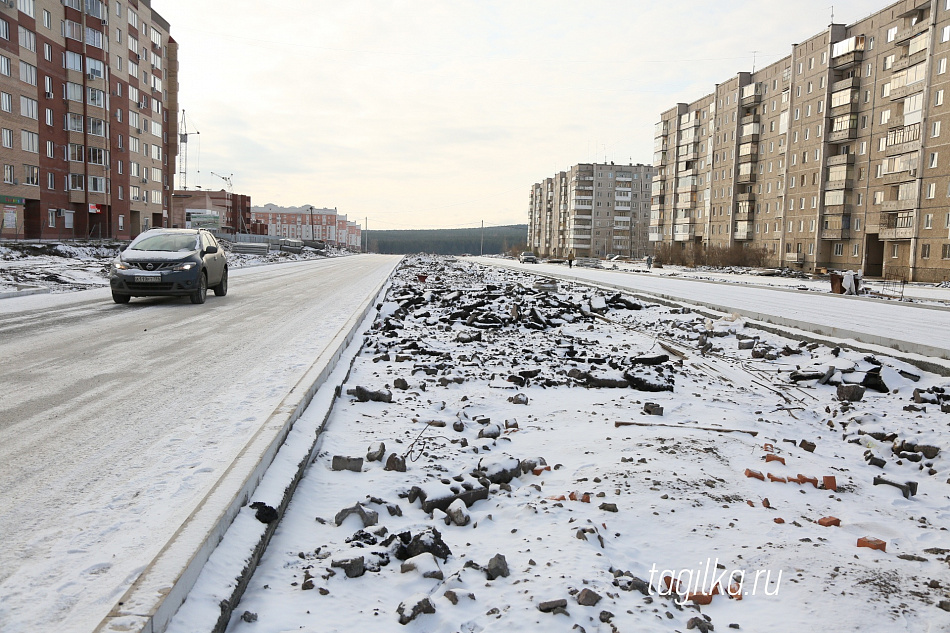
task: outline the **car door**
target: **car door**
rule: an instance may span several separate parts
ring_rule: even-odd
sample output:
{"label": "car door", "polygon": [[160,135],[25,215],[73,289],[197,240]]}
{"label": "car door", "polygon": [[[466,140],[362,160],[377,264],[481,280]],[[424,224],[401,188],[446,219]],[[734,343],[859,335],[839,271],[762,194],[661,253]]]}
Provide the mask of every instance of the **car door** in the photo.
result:
{"label": "car door", "polygon": [[[210,233],[202,232],[202,248],[206,269],[208,276],[208,284],[210,288],[220,283],[225,265],[225,257],[221,247]],[[218,252],[210,254],[206,253],[210,246],[215,246]]]}

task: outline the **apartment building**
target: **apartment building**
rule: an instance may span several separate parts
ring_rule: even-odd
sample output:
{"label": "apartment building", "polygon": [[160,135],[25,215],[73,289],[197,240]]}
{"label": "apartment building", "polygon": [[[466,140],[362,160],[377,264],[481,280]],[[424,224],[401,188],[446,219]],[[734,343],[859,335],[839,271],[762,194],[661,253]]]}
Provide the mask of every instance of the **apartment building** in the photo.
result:
{"label": "apartment building", "polygon": [[662,113],[655,129],[654,163],[658,172],[653,181],[649,240],[676,248],[742,247],[763,249],[771,265],[788,265],[810,271],[826,269],[861,270],[868,276],[885,276],[918,281],[944,281],[950,277],[950,75],[946,70],[950,50],[950,0],[901,0],[851,25],[836,24],[792,47],[788,56],[756,72],[742,72],[715,86],[714,91],[690,103],[681,103]]}
{"label": "apartment building", "polygon": [[252,223],[251,212],[251,196],[237,194],[224,190],[175,190],[172,199],[170,222],[172,227],[189,227],[192,214],[215,217],[210,227],[228,233],[253,233],[256,225]]}
{"label": "apartment building", "polygon": [[178,48],[167,22],[150,8],[150,0],[0,0],[0,127],[3,180],[0,184],[0,202],[3,206],[1,236],[52,239],[92,237],[130,238],[150,227],[170,225],[169,213],[177,148],[178,72]]}
{"label": "apartment building", "polygon": [[566,257],[573,252],[576,257],[605,257],[617,255],[628,257],[645,257],[649,244],[649,209],[651,182],[656,168],[640,164],[617,165],[613,163],[586,163],[576,165],[532,186],[529,201],[528,246],[542,257]]}
{"label": "apartment building", "polygon": [[260,207],[252,207],[251,216],[252,225],[266,226],[267,230],[259,232],[272,236],[305,240],[323,241],[344,248],[357,251],[361,250],[362,238],[362,227],[356,222],[348,221],[346,215],[340,214],[336,208],[319,208],[307,205],[299,207],[280,207],[271,203]]}

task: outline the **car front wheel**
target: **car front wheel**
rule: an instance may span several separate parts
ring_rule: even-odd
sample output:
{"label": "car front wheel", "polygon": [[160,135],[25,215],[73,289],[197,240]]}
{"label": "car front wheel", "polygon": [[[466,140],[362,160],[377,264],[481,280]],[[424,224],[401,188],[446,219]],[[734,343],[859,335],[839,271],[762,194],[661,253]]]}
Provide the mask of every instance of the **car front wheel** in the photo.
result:
{"label": "car front wheel", "polygon": [[202,271],[199,277],[198,284],[198,288],[190,295],[190,299],[193,304],[203,304],[206,298],[208,289],[207,282],[207,276],[206,272]]}
{"label": "car front wheel", "polygon": [[219,297],[226,296],[228,289],[228,270],[226,267],[222,273],[222,277],[220,283],[214,287],[214,294]]}
{"label": "car front wheel", "polygon": [[131,296],[127,295],[112,293],[112,297],[114,302],[118,304],[127,304],[130,302]]}

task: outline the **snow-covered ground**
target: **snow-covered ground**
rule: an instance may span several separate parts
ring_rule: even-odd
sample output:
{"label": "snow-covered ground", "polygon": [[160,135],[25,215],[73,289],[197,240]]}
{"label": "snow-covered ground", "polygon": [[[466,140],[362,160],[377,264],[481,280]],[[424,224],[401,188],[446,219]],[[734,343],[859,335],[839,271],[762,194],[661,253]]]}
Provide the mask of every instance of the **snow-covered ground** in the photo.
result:
{"label": "snow-covered ground", "polygon": [[[890,358],[764,333],[729,315],[714,320],[685,309],[643,303],[563,282],[555,289],[536,289],[531,273],[419,256],[405,261],[350,373],[309,468],[231,622],[232,632],[403,630],[428,631],[663,631],[706,630],[791,631],[950,631],[950,471],[948,464],[950,381]],[[224,560],[214,558],[169,630],[182,633],[218,616],[220,600],[230,594]],[[246,506],[221,550],[234,557],[233,543],[255,529],[255,510]],[[882,540],[884,550],[859,546],[865,538]]]}
{"label": "snow-covered ground", "polygon": [[[70,292],[99,287],[107,287],[110,263],[126,244],[117,242],[0,242],[0,294],[37,288],[43,288],[55,293]],[[307,247],[299,254],[277,251],[272,251],[265,255],[252,255],[231,253],[229,242],[223,241],[227,252],[228,264],[233,269],[247,266],[325,257]],[[343,256],[348,252],[330,247],[325,256]]]}

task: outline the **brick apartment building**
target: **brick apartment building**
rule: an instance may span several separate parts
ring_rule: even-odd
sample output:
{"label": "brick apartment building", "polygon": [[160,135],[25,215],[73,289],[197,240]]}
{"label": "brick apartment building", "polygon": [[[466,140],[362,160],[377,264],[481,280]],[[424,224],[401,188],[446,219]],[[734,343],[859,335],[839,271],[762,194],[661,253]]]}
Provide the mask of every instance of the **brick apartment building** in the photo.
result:
{"label": "brick apartment building", "polygon": [[168,23],[150,8],[150,0],[0,0],[0,128],[3,175],[0,190],[2,236],[50,239],[104,237],[129,239],[148,227],[170,226],[171,192],[177,153],[178,67],[177,43],[170,36]]}
{"label": "brick apartment building", "polygon": [[249,233],[262,232],[266,234],[266,227],[261,231],[261,225],[252,223],[251,196],[231,193],[223,189],[215,191],[199,189],[200,190],[175,190],[171,203],[170,227],[189,227],[192,214],[212,215],[217,218],[212,228],[227,233]]}
{"label": "brick apartment building", "polygon": [[260,207],[252,207],[250,223],[266,227],[261,233],[273,236],[311,241],[322,241],[339,247],[357,251],[361,250],[362,230],[359,224],[348,220],[346,215],[339,214],[336,208],[318,208],[307,205],[299,207],[281,207],[271,204]]}
{"label": "brick apartment building", "polygon": [[617,165],[610,163],[588,163],[576,165],[532,186],[530,194],[528,247],[542,257],[565,257],[572,252],[577,257],[605,257],[615,255],[630,257],[646,256],[649,244],[648,232],[651,183],[655,170],[652,166],[639,164]]}
{"label": "brick apartment building", "polygon": [[836,24],[793,46],[790,55],[754,73],[741,73],[718,84],[713,92],[689,104],[681,103],[663,113],[656,126],[650,240],[677,248],[743,245],[767,250],[771,264],[816,269],[862,269],[867,276],[890,276],[919,281],[941,281],[950,278],[950,74],[946,65],[950,52],[950,0],[901,0],[851,25]]}

